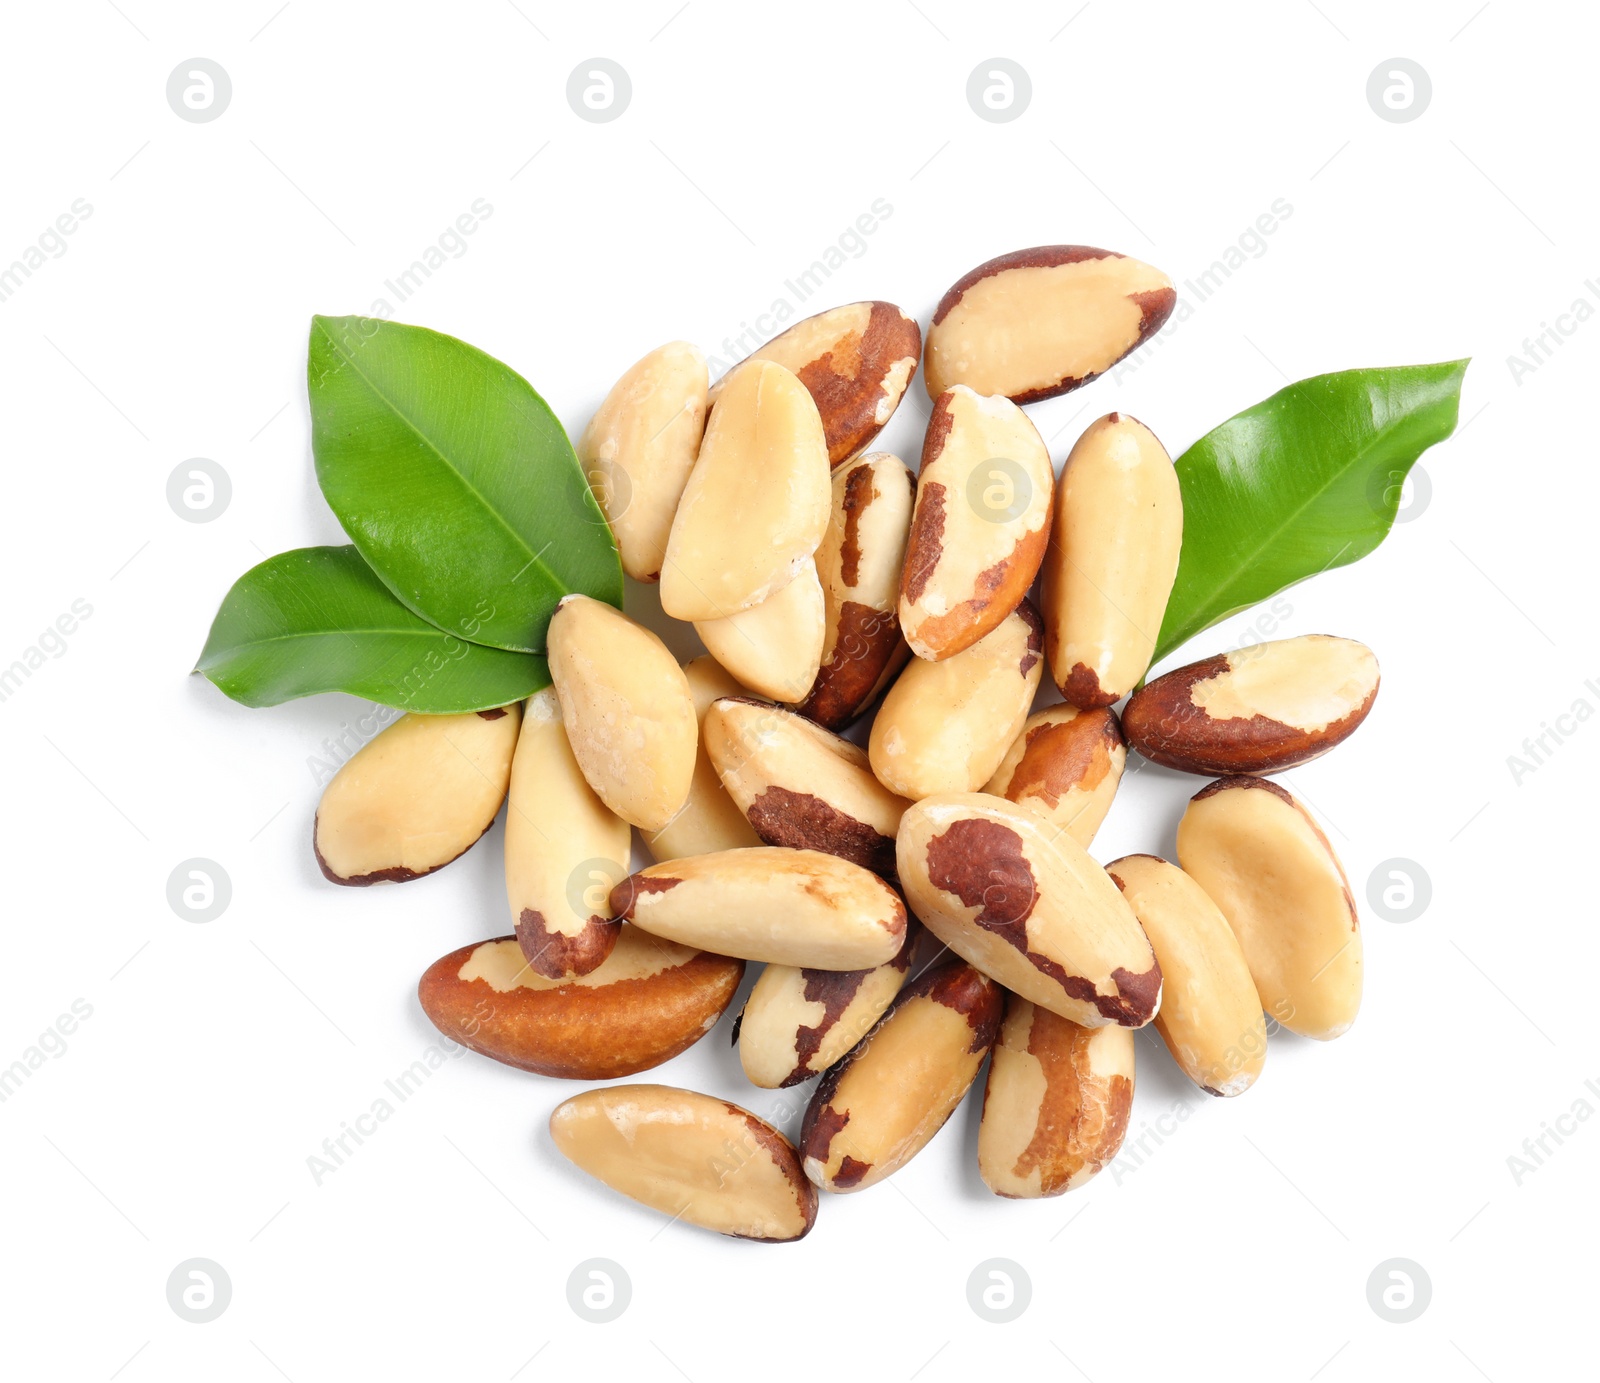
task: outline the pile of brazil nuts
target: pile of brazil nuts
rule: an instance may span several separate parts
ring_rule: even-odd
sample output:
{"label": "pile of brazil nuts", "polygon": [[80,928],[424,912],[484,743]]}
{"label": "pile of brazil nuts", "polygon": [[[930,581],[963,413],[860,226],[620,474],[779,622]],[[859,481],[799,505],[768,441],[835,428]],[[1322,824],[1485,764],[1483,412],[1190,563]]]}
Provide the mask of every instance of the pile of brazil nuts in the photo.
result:
{"label": "pile of brazil nuts", "polygon": [[[865,1190],[912,1160],[958,1107],[989,1058],[977,1151],[980,1177],[1000,1197],[1049,1197],[1081,1185],[1115,1157],[1130,1119],[1136,1030],[1152,1021],[1187,1078],[1216,1096],[1239,1096],[1256,1081],[1266,1056],[1266,1018],[1311,1038],[1336,1038],[1354,1021],[1362,988],[1357,912],[1339,862],[1312,814],[1268,775],[1314,759],[1350,735],[1370,711],[1380,676],[1363,644],[1319,634],[1256,645],[1144,681],[1177,567],[1184,519],[1171,458],[1148,427],[1115,411],[1089,425],[1056,475],[1047,447],[1022,405],[1085,385],[1153,334],[1174,307],[1172,283],[1150,265],[1104,250],[1052,245],[1001,256],[962,276],[939,303],[928,332],[891,303],[855,302],[797,323],[710,387],[704,356],[681,341],[651,352],[622,375],[577,447],[631,578],[658,584],[665,615],[692,624],[710,653],[681,667],[661,639],[604,602],[568,595],[549,621],[550,686],[520,704],[474,714],[403,717],[356,754],[327,786],[315,821],[315,854],[327,878],[344,885],[417,879],[463,854],[508,804],[503,850],[512,933],[446,954],[421,977],[421,1006],[444,1033],[494,1060],[560,1080],[613,1080],[655,1068],[705,1036],[735,998],[748,961],[764,965],[734,1030],[744,1074],[765,1090],[817,1080],[795,1138],[719,1096],[642,1083],[586,1090],[554,1109],[549,1132],[560,1152],[602,1182],[665,1214],[737,1237],[786,1242],[809,1232],[823,1192]],[[1177,862],[1135,854],[1102,867],[1087,851],[1115,796],[1129,747],[1163,766],[1214,778],[1191,799],[1177,833]],[[933,405],[918,472],[870,446],[921,365]],[[1046,670],[1064,701],[1030,714]],[[863,747],[840,736],[879,703]],[[656,863],[630,874],[634,827]]]}

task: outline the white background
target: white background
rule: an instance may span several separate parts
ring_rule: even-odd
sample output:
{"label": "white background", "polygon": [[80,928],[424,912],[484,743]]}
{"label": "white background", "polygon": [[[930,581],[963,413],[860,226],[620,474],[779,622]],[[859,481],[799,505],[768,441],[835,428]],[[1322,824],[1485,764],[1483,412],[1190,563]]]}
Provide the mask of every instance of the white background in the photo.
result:
{"label": "white background", "polygon": [[[174,4],[84,1],[7,8],[0,265],[21,254],[78,197],[94,211],[0,309],[6,499],[0,664],[10,664],[80,598],[94,613],[0,708],[9,882],[0,984],[0,1066],[18,1058],[80,998],[93,1014],[1,1107],[0,1373],[21,1379],[530,1378],[545,1376],[956,1378],[1031,1363],[1063,1378],[1524,1379],[1589,1368],[1599,1121],[1579,1122],[1520,1183],[1506,1160],[1600,1090],[1592,1017],[1595,720],[1515,783],[1506,758],[1580,698],[1599,708],[1591,411],[1600,327],[1584,324],[1520,383],[1507,359],[1580,297],[1595,303],[1594,12],[1582,5],[1307,3],[765,6],[697,0],[628,5]],[[1057,240],[1115,247],[1191,279],[1282,197],[1293,213],[1242,269],[1130,372],[1031,410],[1058,461],[1087,421],[1115,407],[1145,419],[1174,451],[1290,379],[1344,367],[1472,357],[1458,436],[1423,458],[1433,494],[1372,558],[1291,591],[1280,631],[1358,636],[1382,659],[1384,692],[1354,740],[1288,779],[1325,821],[1364,907],[1368,989],[1360,1021],[1336,1044],[1276,1038],[1261,1084],[1240,1101],[1201,1100],[1147,1032],[1131,1132],[1151,1153],[1054,1202],[1001,1203],[976,1178],[974,1102],[892,1183],[826,1203],[808,1240],[778,1249],[717,1239],[626,1203],[560,1161],[543,1125],[567,1087],[466,1055],[450,1061],[319,1187],[306,1162],[437,1040],[413,994],[422,969],[451,948],[506,931],[497,830],[455,866],[405,888],[333,889],[309,850],[318,745],[366,708],[338,695],[249,712],[188,673],[228,583],[269,552],[341,539],[311,474],[303,365],[310,314],[361,312],[478,197],[494,214],[396,315],[465,337],[523,372],[576,433],[619,372],[669,338],[722,348],[880,197],[893,212],[807,309],[870,296],[898,301],[924,320],[949,282],[994,253]],[[1128,779],[1095,852],[1166,851],[1194,780],[1149,767]],[[724,1021],[702,1045],[654,1074],[797,1120],[798,1101],[746,1086]],[[633,103],[614,123],[584,123],[565,101],[568,72],[598,54],[627,68]],[[1034,95],[1019,120],[986,124],[966,103],[968,73],[995,55],[1023,63]],[[1432,105],[1413,123],[1386,123],[1367,104],[1368,73],[1398,54],[1431,74]],[[1365,909],[1368,874],[1395,856],[1421,864],[1434,892],[1420,919],[1392,925]],[[219,120],[186,124],[166,103],[168,73],[198,55],[227,69],[234,96]],[[233,881],[228,911],[200,926],[168,908],[167,876],[191,856],[219,861]],[[165,500],[168,473],[192,456],[219,462],[234,494],[214,523],[182,522]],[[234,1297],[212,1324],[183,1321],[166,1303],[168,1273],[193,1256],[224,1266]],[[614,1324],[586,1323],[567,1304],[568,1273],[595,1256],[623,1266],[633,1301]],[[1033,1302],[1013,1324],[986,1323],[967,1306],[968,1274],[998,1256],[1028,1273]],[[1419,1263],[1433,1284],[1428,1311],[1398,1326],[1368,1306],[1368,1274],[1393,1256]],[[882,440],[914,460],[926,401],[918,385]],[[1190,658],[1245,638],[1249,615],[1199,637]]]}

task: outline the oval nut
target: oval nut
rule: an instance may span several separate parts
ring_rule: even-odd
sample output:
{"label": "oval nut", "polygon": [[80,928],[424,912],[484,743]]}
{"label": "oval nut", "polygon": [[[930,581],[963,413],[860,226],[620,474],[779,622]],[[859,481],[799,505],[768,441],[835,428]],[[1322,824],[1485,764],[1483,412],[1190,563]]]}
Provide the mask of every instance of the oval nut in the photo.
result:
{"label": "oval nut", "polygon": [[1053,826],[1068,833],[1087,850],[1109,810],[1125,767],[1126,747],[1116,714],[1108,708],[1084,712],[1062,703],[1030,716],[998,769],[983,790],[1028,808]]}
{"label": "oval nut", "polygon": [[694,628],[711,655],[749,691],[775,700],[796,701],[814,684],[819,669],[825,637],[825,597],[814,564],[807,562],[793,580],[758,604],[722,619],[695,622]]}

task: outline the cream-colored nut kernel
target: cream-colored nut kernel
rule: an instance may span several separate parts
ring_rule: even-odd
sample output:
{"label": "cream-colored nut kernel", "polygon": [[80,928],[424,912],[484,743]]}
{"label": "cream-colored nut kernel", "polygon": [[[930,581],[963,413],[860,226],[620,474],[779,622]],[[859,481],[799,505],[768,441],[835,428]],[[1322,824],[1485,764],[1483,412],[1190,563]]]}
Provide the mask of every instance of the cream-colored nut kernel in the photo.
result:
{"label": "cream-colored nut kernel", "polygon": [[752,827],[766,844],[823,851],[890,877],[894,876],[895,838],[901,815],[910,803],[884,788],[872,774],[866,753],[860,747],[789,711],[746,699],[717,701],[704,720],[704,744],[729,796],[744,811]]}
{"label": "cream-colored nut kernel", "polygon": [[901,947],[907,923],[905,908],[896,892],[867,869],[817,851],[763,846],[677,860],[647,868],[617,885],[611,896],[611,912],[658,936],[722,954],[772,963],[835,970],[867,969],[889,961]]}
{"label": "cream-colored nut kernel", "polygon": [[546,635],[549,663],[571,749],[587,781],[607,807],[626,821],[645,830],[656,830],[667,824],[686,802],[695,767],[698,733],[693,703],[685,674],[660,639],[607,604],[587,596],[569,595],[560,600]]}
{"label": "cream-colored nut kernel", "polygon": [[937,397],[926,434],[898,605],[900,625],[907,643],[918,657],[938,661],[964,650],[1000,624],[1023,600],[1042,562],[1050,530],[1054,475],[1048,451],[1034,424],[1020,408],[1003,397],[986,397],[958,384]]}
{"label": "cream-colored nut kernel", "polygon": [[1162,974],[1135,914],[1104,870],[1073,839],[1023,807],[988,794],[966,793],[924,798],[905,812],[898,839],[898,870],[907,903],[926,928],[959,955],[1016,994],[1083,1025],[1141,1027],[1154,1017],[1161,999]]}
{"label": "cream-colored nut kernel", "polygon": [[725,791],[705,747],[704,720],[711,705],[720,698],[741,696],[744,690],[710,655],[703,655],[683,666],[701,731],[691,788],[686,803],[668,824],[657,831],[644,833],[644,843],[657,864],[684,857],[760,845],[761,841],[742,812]]}
{"label": "cream-colored nut kernel", "polygon": [[938,663],[913,658],[887,693],[875,719],[869,741],[869,759],[875,775],[891,791],[913,800],[936,793],[972,791],[989,781],[1023,726],[1042,674],[1042,637],[1038,614],[1026,600],[1002,624],[970,648]]}
{"label": "cream-colored nut kernel", "polygon": [[462,947],[431,965],[418,985],[421,1006],[438,1029],[453,1040],[502,1063],[552,1078],[599,1080],[632,1075],[668,1061],[708,1034],[734,997],[744,972],[744,962],[680,946],[624,925],[607,960],[586,975],[552,980],[538,975],[526,961],[515,938],[507,937]]}
{"label": "cream-colored nut kernel", "polygon": [[547,687],[526,702],[511,773],[504,847],[506,887],[514,931],[533,971],[550,979],[589,973],[606,959],[615,943],[619,925],[609,919],[609,889],[629,872],[631,828],[594,794],[570,750],[555,689]]}
{"label": "cream-colored nut kernel", "polygon": [[1134,1088],[1135,1052],[1133,1032],[1120,1027],[1087,1028],[1014,996],[1008,998],[1002,1032],[993,1052],[985,1090],[978,1142],[978,1169],[987,1187],[999,1196],[1026,1199],[1055,1196],[1083,1185],[1115,1158],[1127,1130]]}
{"label": "cream-colored nut kernel", "polygon": [[774,361],[791,371],[806,386],[817,406],[824,425],[830,462],[836,466],[861,452],[891,418],[920,360],[921,332],[917,322],[891,303],[867,300],[832,308],[796,323],[747,358]]}
{"label": "cream-colored nut kernel", "polygon": [[1253,645],[1187,665],[1150,682],[1131,697],[1123,718],[1128,741],[1144,756],[1167,767],[1200,774],[1272,774],[1308,762],[1341,743],[1363,723],[1375,700],[1380,681],[1377,659],[1363,643],[1326,635],[1310,635]]}
{"label": "cream-colored nut kernel", "polygon": [[791,582],[758,604],[721,619],[695,622],[694,628],[713,657],[748,690],[776,700],[797,701],[814,683],[820,664],[825,638],[825,597],[814,564],[808,561]]}
{"label": "cream-colored nut kernel", "polygon": [[1183,870],[1153,855],[1130,855],[1106,867],[1135,912],[1155,952],[1163,974],[1163,1001],[1155,1023],[1173,1058],[1190,1079],[1213,1095],[1234,1097],[1253,1085],[1264,1064],[1267,1043],[1262,1005],[1240,944],[1213,900]]}
{"label": "cream-colored nut kernel", "polygon": [[659,580],[674,515],[697,456],[704,430],[707,407],[708,373],[705,357],[696,346],[679,340],[655,349],[632,366],[611,390],[578,442],[577,454],[616,539],[624,571],[635,580],[648,583]]}
{"label": "cream-colored nut kernel", "polygon": [[1043,564],[1042,605],[1051,675],[1067,702],[1088,710],[1112,704],[1131,691],[1148,668],[1177,571],[1183,528],[1182,498],[1173,464],[1159,440],[1141,423],[1125,414],[1111,413],[1091,424],[1070,452],[1058,482],[1051,543]]}
{"label": "cream-colored nut kernel", "polygon": [[1020,404],[1048,398],[1075,389],[1107,370],[1161,328],[1175,305],[1177,295],[1169,278],[1154,267],[1110,251],[1075,245],[1053,245],[1020,250],[990,260],[966,274],[947,291],[937,308],[927,337],[925,379],[930,398],[959,382],[983,394],[1005,395]]}
{"label": "cream-colored nut kernel", "polygon": [[826,530],[831,498],[827,452],[822,423],[810,394],[792,373],[772,361],[751,361],[739,367],[723,382],[694,466],[680,500],[669,538],[660,591],[663,609],[674,618],[689,621],[720,619],[760,603],[795,578],[810,561]]}
{"label": "cream-colored nut kernel", "polygon": [[1068,833],[1087,850],[1111,806],[1125,765],[1126,747],[1115,712],[1108,708],[1085,712],[1065,704],[1049,707],[1029,718],[984,791],[1023,805],[1054,826]]}
{"label": "cream-colored nut kernel", "polygon": [[828,528],[815,559],[825,598],[825,636],[817,678],[797,710],[828,729],[842,729],[862,713],[910,653],[899,634],[898,599],[916,483],[903,462],[889,453],[873,453],[834,471],[832,509]]}
{"label": "cream-colored nut kernel", "polygon": [[737,1106],[708,1095],[661,1085],[627,1085],[588,1091],[559,1104],[550,1117],[550,1132],[557,1149],[583,1171],[636,1201],[680,1221],[739,1238],[781,1243],[802,1238],[814,1223],[819,1197],[801,1172],[795,1149],[777,1129]]}
{"label": "cream-colored nut kernel", "polygon": [[488,830],[505,799],[521,717],[520,705],[456,715],[404,715],[368,742],[339,769],[322,794],[314,825],[314,851],[323,875],[333,883],[356,886],[408,881],[433,872],[460,856]]}
{"label": "cream-colored nut kernel", "polygon": [[1180,823],[1176,839],[1180,864],[1217,905],[1237,937],[1266,1012],[1286,1029],[1324,1041],[1342,1035],[1356,1019],[1362,992],[1362,947],[1356,906],[1340,863],[1327,839],[1311,815],[1286,789],[1266,779],[1239,776],[1219,779],[1194,796]]}
{"label": "cream-colored nut kernel", "polygon": [[920,929],[911,922],[899,952],[890,961],[870,969],[844,972],[768,964],[758,979],[734,1028],[742,1066],[751,1083],[766,1089],[788,1088],[822,1073],[852,1049],[886,1011],[903,984]]}
{"label": "cream-colored nut kernel", "polygon": [[970,965],[950,960],[924,973],[899,993],[888,1015],[819,1083],[803,1117],[799,1143],[805,1173],[818,1187],[835,1192],[857,1191],[876,1184],[904,1166],[936,1135],[965,1096],[996,1038],[1004,1002],[1000,988]]}

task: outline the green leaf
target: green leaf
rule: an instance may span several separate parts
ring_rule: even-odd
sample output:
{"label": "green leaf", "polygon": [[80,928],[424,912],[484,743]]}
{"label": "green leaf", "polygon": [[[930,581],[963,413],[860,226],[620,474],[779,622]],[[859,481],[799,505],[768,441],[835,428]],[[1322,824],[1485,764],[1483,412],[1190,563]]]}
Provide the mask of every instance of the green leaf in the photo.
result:
{"label": "green leaf", "polygon": [[397,602],[352,546],[308,548],[282,553],[258,565],[233,584],[216,616],[196,668],[233,700],[258,708],[325,691],[343,691],[404,710],[423,713],[454,713],[488,709],[514,702],[550,684],[545,658],[479,646],[430,625]]}
{"label": "green leaf", "polygon": [[1450,435],[1457,422],[1460,390],[1468,360],[1440,364],[1342,371],[1298,381],[1217,427],[1184,452],[1175,463],[1184,504],[1184,532],[1179,567],[1152,663],[1219,621],[1315,574],[1356,561],[1377,547],[1393,525],[1406,475],[1422,452]]}
{"label": "green leaf", "polygon": [[422,328],[363,317],[313,317],[307,360],[315,465],[323,494],[359,551],[401,603],[431,623],[475,642],[512,650],[541,651],[550,614],[563,595],[576,591],[622,606],[622,573],[615,543],[558,419],[530,385],[507,366],[457,339]]}

